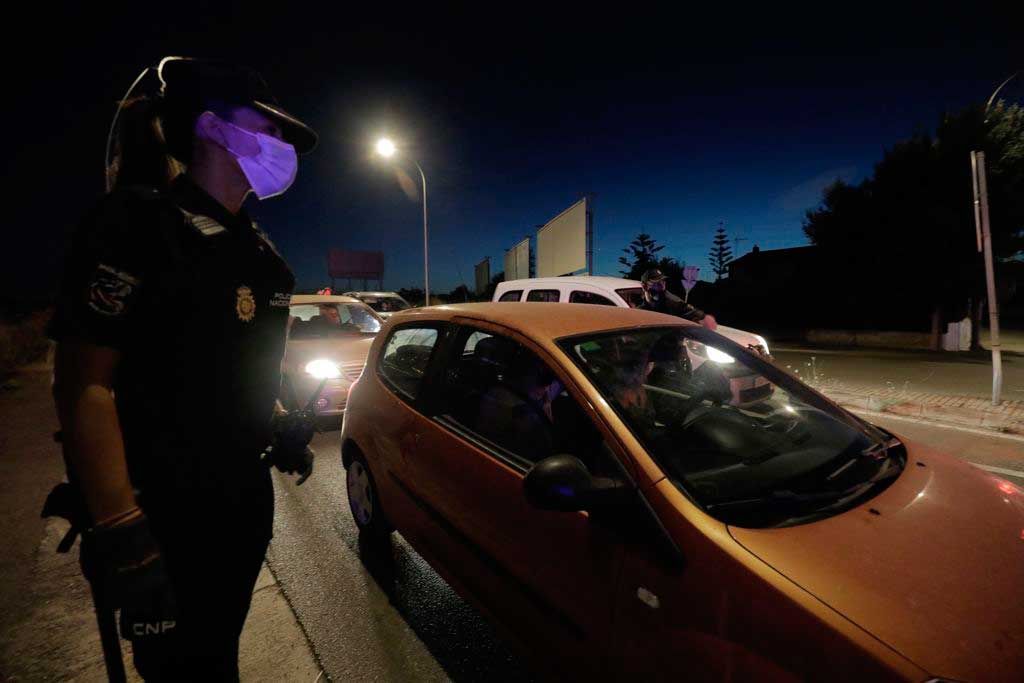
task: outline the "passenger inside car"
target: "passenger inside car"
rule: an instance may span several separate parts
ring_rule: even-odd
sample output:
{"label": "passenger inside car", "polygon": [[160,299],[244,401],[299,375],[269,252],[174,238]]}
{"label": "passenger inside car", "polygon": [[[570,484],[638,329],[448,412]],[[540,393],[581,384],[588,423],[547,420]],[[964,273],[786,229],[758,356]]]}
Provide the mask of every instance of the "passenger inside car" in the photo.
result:
{"label": "passenger inside car", "polygon": [[480,433],[518,455],[536,461],[555,454],[555,443],[553,427],[552,399],[562,390],[555,374],[537,358],[514,343],[492,336],[477,344],[476,353],[503,366],[501,373],[481,398],[477,428]]}
{"label": "passenger inside car", "polygon": [[465,427],[524,460],[535,462],[554,454],[570,454],[579,458],[592,469],[603,455],[601,436],[575,400],[563,387],[557,377],[539,357],[513,340],[479,331],[472,331],[462,344],[462,350],[447,374],[444,397],[447,414]]}

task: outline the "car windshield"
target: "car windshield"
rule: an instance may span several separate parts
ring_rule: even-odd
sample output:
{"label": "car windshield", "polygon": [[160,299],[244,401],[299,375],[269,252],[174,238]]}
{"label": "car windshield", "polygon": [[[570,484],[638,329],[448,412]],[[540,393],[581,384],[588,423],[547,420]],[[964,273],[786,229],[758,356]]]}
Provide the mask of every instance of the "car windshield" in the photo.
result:
{"label": "car windshield", "polygon": [[615,291],[625,300],[629,307],[635,308],[643,302],[643,290],[640,286],[628,288],[618,289]]}
{"label": "car windshield", "polygon": [[361,303],[326,303],[322,304],[302,304],[290,306],[290,316],[289,339],[310,339],[349,335],[374,334],[381,329],[381,320],[370,308]]}
{"label": "car windshield", "polygon": [[387,313],[396,312],[410,308],[409,304],[402,299],[397,297],[392,297],[362,296],[361,300],[375,311]]}
{"label": "car windshield", "polygon": [[838,511],[864,498],[869,490],[879,490],[902,470],[905,459],[901,444],[886,433],[837,408],[825,398],[759,356],[704,328],[692,326],[627,330],[560,340],[561,347],[581,368],[669,478],[681,490],[713,516],[734,525],[758,527],[798,523]]}

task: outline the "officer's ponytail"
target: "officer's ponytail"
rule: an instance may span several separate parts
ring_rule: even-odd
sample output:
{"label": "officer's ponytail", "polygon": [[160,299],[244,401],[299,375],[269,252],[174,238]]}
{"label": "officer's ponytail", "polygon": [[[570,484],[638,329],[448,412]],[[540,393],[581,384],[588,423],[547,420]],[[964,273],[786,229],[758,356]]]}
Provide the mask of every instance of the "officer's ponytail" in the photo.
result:
{"label": "officer's ponytail", "polygon": [[116,138],[114,158],[108,169],[109,188],[144,185],[163,190],[168,188],[171,182],[183,169],[181,163],[174,159],[169,152],[164,130],[165,107],[162,97],[143,96],[126,101],[121,109]]}

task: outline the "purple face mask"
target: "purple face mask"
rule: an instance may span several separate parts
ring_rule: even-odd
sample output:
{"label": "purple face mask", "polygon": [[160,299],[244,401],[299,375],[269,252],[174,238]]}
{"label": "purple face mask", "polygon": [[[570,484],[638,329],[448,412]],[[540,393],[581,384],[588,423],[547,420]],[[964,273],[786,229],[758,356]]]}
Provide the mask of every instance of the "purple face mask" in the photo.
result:
{"label": "purple face mask", "polygon": [[297,155],[293,146],[269,135],[251,132],[229,122],[222,120],[239,144],[233,146],[253,149],[253,153],[243,154],[233,149],[231,145],[225,147],[237,160],[254,193],[262,200],[282,194],[292,185],[297,174]]}

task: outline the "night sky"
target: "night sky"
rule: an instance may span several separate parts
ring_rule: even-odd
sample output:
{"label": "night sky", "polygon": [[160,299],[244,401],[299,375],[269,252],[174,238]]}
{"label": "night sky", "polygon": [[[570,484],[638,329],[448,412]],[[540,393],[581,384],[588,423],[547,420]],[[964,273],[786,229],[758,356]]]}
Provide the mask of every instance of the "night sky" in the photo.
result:
{"label": "night sky", "polygon": [[739,252],[805,244],[801,227],[804,211],[818,204],[821,188],[837,177],[856,182],[868,175],[885,147],[936,124],[940,114],[986,98],[1004,77],[1024,64],[1021,35],[1011,33],[1012,21],[975,8],[960,16],[941,16],[934,3],[896,16],[888,5],[822,3],[781,13],[773,8],[754,15],[736,4],[717,16],[676,9],[659,13],[623,3],[615,16],[514,4],[455,11],[434,4],[421,14],[378,2],[379,15],[360,15],[341,4],[283,15],[283,5],[214,5],[193,12],[178,2],[173,16],[154,14],[169,3],[134,3],[119,12],[53,7],[6,28],[29,39],[30,48],[5,46],[5,202],[4,297],[48,295],[56,289],[67,236],[86,207],[101,194],[103,146],[115,103],[142,69],[168,54],[227,57],[259,69],[286,108],[313,124],[322,137],[317,151],[302,159],[297,182],[285,196],[248,206],[293,266],[301,288],[325,284],[327,247],[384,250],[387,289],[422,285],[421,215],[418,195],[404,193],[393,168],[373,160],[370,147],[379,134],[392,135],[426,169],[431,222],[431,282],[434,292],[473,282],[473,264],[490,255],[493,273],[501,269],[503,251],[587,192],[595,197],[595,274],[617,274],[620,251],[638,231],[649,232],[673,256],[711,275],[707,257],[715,227],[723,221],[730,237],[741,237]]}

